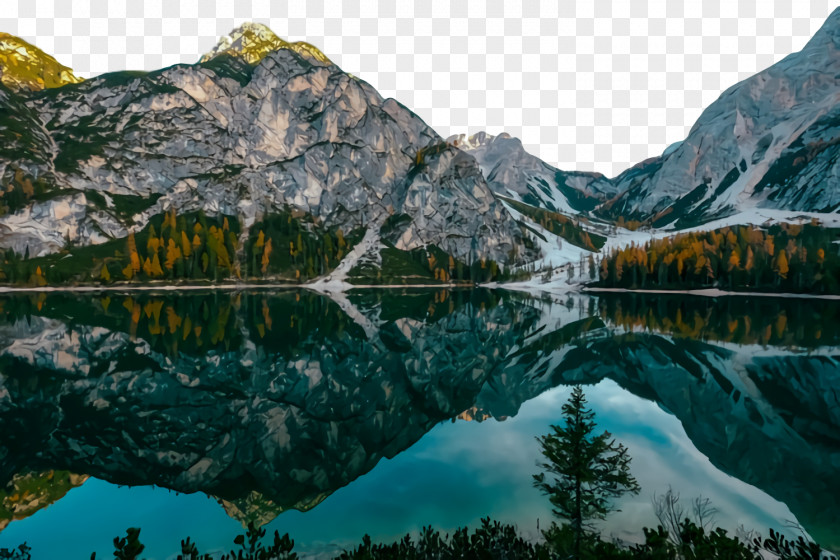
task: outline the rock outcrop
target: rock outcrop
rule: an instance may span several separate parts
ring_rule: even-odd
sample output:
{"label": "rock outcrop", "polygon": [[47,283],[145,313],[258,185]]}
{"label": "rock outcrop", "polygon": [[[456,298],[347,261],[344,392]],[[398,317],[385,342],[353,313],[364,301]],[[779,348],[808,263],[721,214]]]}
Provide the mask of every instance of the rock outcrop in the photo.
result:
{"label": "rock outcrop", "polygon": [[837,146],[840,141],[840,9],[836,9],[802,51],[790,55],[769,68],[731,87],[703,112],[684,141],[671,147],[660,156],[641,163],[611,180],[621,195],[599,209],[602,216],[651,221],[657,226],[691,227],[717,218],[748,212],[753,208],[832,213],[840,209],[840,177]]}

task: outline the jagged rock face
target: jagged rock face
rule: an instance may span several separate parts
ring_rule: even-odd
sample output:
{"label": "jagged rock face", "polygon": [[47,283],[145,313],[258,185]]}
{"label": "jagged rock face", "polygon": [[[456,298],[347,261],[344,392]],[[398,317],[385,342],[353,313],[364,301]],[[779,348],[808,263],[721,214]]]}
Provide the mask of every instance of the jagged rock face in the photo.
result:
{"label": "jagged rock face", "polygon": [[89,210],[87,200],[83,192],[70,196],[63,196],[40,202],[34,202],[16,213],[0,217],[0,246],[13,249],[17,254],[22,255],[32,249],[31,256],[48,252],[55,252],[65,247],[69,238],[81,245],[101,243],[113,237],[127,235],[127,229],[107,213]]}
{"label": "jagged rock face", "polygon": [[641,166],[624,172],[613,180],[622,195],[602,210],[608,216],[642,219],[660,216],[659,225],[670,224],[681,218],[686,226],[757,207],[797,211],[832,212],[840,208],[840,178],[837,145],[840,139],[840,13],[839,8],[833,12],[824,25],[801,52],[792,54],[773,66],[730,88],[714,103],[705,110],[683,142]]}
{"label": "jagged rock face", "polygon": [[[392,234],[398,249],[409,250],[429,244],[435,244],[450,254],[467,256],[470,261],[475,261],[485,255],[500,255],[499,262],[516,262],[515,254],[520,245],[506,236],[497,236],[495,230],[496,224],[508,222],[508,212],[494,196],[487,196],[487,184],[475,159],[459,149],[449,147],[426,157],[424,166],[409,174],[404,201],[400,208],[401,212],[416,218]],[[447,184],[447,189],[434,188],[436,184]]]}
{"label": "jagged rock face", "polygon": [[[126,227],[144,225],[150,216],[174,206],[180,213],[202,209],[212,216],[221,213],[240,216],[246,229],[261,216],[286,205],[314,215],[326,225],[349,229],[382,223],[391,213],[408,213],[415,221],[416,241],[450,246],[456,257],[466,257],[472,248],[469,240],[478,239],[480,255],[505,262],[510,248],[521,243],[521,230],[497,201],[479,174],[463,189],[462,168],[470,166],[467,156],[418,161],[419,150],[443,143],[441,138],[415,115],[395,101],[383,99],[373,88],[341,71],[313,48],[278,43],[279,51],[254,46],[254,30],[247,27],[197,65],[178,65],[149,74],[125,72],[107,75],[19,100],[50,134],[37,154],[47,151],[47,158],[18,152],[14,160],[0,153],[0,171],[17,165],[33,176],[47,176],[62,188],[105,194],[105,209],[89,202],[86,225],[106,237],[123,235]],[[121,227],[102,228],[98,222],[110,222],[102,213],[122,222],[111,210],[108,194],[160,196],[153,206]],[[54,239],[45,239],[32,254],[54,251]],[[97,241],[96,236],[70,236],[77,245]],[[428,204],[418,204],[416,198],[421,184]],[[0,220],[10,233],[17,230],[8,217]],[[69,229],[57,219],[50,222],[58,229]],[[495,239],[480,234],[490,227]],[[5,246],[20,246],[6,237]]]}
{"label": "jagged rock face", "polygon": [[480,132],[472,136],[458,135],[448,138],[448,142],[475,157],[493,192],[535,206],[558,212],[575,213],[593,209],[597,203],[615,195],[617,187],[601,174],[597,173],[560,171],[525,151],[520,140],[505,133],[495,136]]}

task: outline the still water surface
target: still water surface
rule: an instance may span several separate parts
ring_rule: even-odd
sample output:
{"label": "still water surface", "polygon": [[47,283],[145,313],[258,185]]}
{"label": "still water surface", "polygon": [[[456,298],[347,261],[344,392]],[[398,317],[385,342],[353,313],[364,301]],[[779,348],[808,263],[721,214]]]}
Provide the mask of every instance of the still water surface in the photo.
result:
{"label": "still water surface", "polygon": [[130,526],[140,527],[147,558],[170,558],[187,534],[205,551],[226,550],[249,519],[293,536],[298,551],[324,556],[358,542],[366,532],[376,539],[394,539],[428,524],[447,531],[488,516],[515,524],[532,536],[551,521],[549,502],[530,485],[539,455],[535,437],[562,420],[560,408],[574,384],[582,383],[599,424],[629,448],[642,494],[624,499],[602,527],[605,534],[633,540],[642,525],[656,524],[650,498],[673,487],[686,501],[702,493],[718,508],[718,525],[764,529],[796,520],[825,545],[837,547],[840,447],[840,388],[838,304],[827,301],[610,295],[541,300],[503,292],[361,292],[336,301],[309,293],[42,295],[0,297],[0,485],[0,548],[28,541],[37,559],[110,557],[110,541]]}

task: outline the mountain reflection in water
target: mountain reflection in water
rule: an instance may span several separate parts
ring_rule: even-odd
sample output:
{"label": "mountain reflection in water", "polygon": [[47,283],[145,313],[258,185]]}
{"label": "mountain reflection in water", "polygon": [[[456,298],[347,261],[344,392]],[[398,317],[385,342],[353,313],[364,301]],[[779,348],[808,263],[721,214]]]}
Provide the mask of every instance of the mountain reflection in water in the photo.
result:
{"label": "mountain reflection in water", "polygon": [[840,455],[839,302],[740,297],[714,299],[630,294],[564,297],[560,302],[495,291],[356,291],[335,301],[307,291],[234,293],[29,294],[0,296],[0,486],[0,527],[37,513],[89,476],[116,484],[161,486],[185,493],[202,492],[215,497],[234,519],[266,523],[285,510],[311,510],[334,492],[412,446],[442,421],[515,417],[523,404],[557,385],[594,384],[609,379],[626,392],[654,402],[678,419],[695,448],[717,468],[783,502],[811,535],[825,546],[838,548],[840,481],[836,476]]}

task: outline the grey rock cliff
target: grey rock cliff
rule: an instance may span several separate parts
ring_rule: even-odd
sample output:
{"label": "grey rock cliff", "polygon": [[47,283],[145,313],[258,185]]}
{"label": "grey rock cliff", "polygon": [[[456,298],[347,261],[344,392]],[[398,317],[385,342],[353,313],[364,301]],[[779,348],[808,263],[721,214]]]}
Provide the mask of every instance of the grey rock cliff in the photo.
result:
{"label": "grey rock cliff", "polygon": [[[433,242],[463,258],[473,252],[505,262],[514,246],[521,245],[521,230],[494,197],[479,173],[465,180],[465,170],[477,167],[471,157],[456,150],[427,162],[417,154],[444,141],[414,114],[394,100],[386,100],[364,82],[345,73],[310,46],[291,45],[261,54],[252,64],[229,49],[243,43],[236,41],[196,65],[178,65],[150,73],[123,72],[105,75],[76,84],[31,95],[2,91],[23,108],[22,115],[0,119],[0,133],[9,129],[8,119],[16,119],[32,133],[31,145],[0,152],[0,176],[8,181],[14,165],[35,178],[44,177],[60,190],[159,198],[146,212],[122,217],[107,204],[103,208],[88,200],[85,215],[50,220],[51,229],[68,232],[71,243],[82,245],[125,234],[127,228],[144,226],[150,216],[170,209],[239,216],[246,228],[271,211],[288,206],[316,216],[325,225],[349,229],[380,223],[393,213],[410,215],[414,232],[406,241],[406,249]],[[4,216],[0,223],[6,234],[0,241],[6,247],[30,246],[31,254],[44,254],[62,246],[54,236],[27,231],[25,241],[15,238],[21,216]],[[100,224],[112,220],[124,226],[105,228]],[[113,217],[94,219],[94,211]]]}

